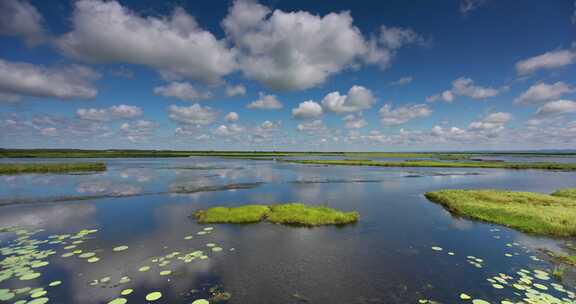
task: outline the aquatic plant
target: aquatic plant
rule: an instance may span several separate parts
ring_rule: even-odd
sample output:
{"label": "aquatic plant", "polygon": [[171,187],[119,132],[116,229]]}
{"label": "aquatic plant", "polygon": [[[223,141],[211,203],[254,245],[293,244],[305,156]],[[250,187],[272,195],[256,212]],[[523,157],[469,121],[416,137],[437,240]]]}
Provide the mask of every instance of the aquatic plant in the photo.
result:
{"label": "aquatic plant", "polygon": [[559,189],[552,193],[551,195],[561,197],[571,198],[576,199],[576,188],[562,188],[564,189]]}
{"label": "aquatic plant", "polygon": [[226,207],[215,207],[204,210],[199,210],[194,213],[195,218],[197,219],[199,223],[249,223],[258,222],[264,219],[270,211],[270,207],[263,205],[245,205],[243,206],[230,208]]}
{"label": "aquatic plant", "polygon": [[569,198],[537,193],[496,190],[441,190],[424,194],[430,200],[440,204],[454,214],[503,225],[529,233],[557,236],[576,236],[576,200]]}
{"label": "aquatic plant", "polygon": [[11,163],[9,164],[0,164],[0,174],[9,174],[32,173],[53,173],[76,172],[99,171],[106,171],[106,163]]}
{"label": "aquatic plant", "polygon": [[359,217],[358,212],[344,212],[323,206],[311,206],[299,203],[287,203],[289,204],[263,205],[247,205],[236,207],[213,207],[206,210],[199,210],[194,213],[194,217],[201,223],[252,223],[266,220],[274,223],[310,226],[327,225],[337,225],[351,223],[358,221]]}

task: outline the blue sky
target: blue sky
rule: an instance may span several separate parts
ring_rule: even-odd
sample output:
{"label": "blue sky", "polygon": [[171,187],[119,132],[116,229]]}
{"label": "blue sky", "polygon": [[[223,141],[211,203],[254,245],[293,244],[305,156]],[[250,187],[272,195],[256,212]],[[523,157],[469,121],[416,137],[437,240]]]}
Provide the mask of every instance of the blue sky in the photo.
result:
{"label": "blue sky", "polygon": [[45,1],[3,0],[0,9],[0,148],[140,148],[163,149],[407,151],[417,150],[532,149],[576,149],[576,17],[574,1],[523,1],[469,0],[366,3],[361,1],[166,1]]}

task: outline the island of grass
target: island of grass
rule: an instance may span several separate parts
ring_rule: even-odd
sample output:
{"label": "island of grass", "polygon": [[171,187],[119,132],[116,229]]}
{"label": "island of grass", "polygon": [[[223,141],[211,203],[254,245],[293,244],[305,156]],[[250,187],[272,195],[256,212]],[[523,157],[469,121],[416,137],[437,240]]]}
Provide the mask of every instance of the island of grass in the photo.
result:
{"label": "island of grass", "polygon": [[88,162],[90,163],[8,163],[0,164],[0,174],[10,174],[33,173],[62,173],[85,172],[106,171],[106,164],[104,163]]}
{"label": "island of grass", "polygon": [[429,192],[425,194],[428,199],[442,205],[453,214],[502,225],[528,233],[543,235],[563,237],[576,236],[576,196],[566,196],[565,193],[574,193],[575,189],[563,189],[551,194],[497,190],[444,190]]}
{"label": "island of grass", "polygon": [[238,224],[259,222],[265,220],[273,223],[290,225],[309,226],[334,225],[342,225],[356,222],[360,219],[358,212],[344,212],[323,206],[312,206],[299,203],[285,203],[287,204],[263,205],[247,205],[236,207],[213,207],[206,210],[199,210],[194,213],[194,216],[200,224],[215,223],[231,223]]}
{"label": "island of grass", "polygon": [[530,169],[551,170],[572,171],[576,170],[576,164],[572,163],[544,163],[540,162],[522,163],[492,162],[454,162],[444,161],[420,160],[396,162],[365,160],[356,160],[346,159],[344,160],[282,160],[286,162],[304,164],[329,165],[363,166],[386,167],[427,167],[450,168],[486,168],[509,169]]}

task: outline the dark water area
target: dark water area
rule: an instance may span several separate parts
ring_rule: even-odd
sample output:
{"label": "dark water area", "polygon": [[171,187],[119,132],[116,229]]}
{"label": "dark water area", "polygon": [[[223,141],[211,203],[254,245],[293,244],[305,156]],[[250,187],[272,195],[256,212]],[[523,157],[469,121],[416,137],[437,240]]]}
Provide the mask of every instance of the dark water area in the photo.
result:
{"label": "dark water area", "polygon": [[[530,236],[504,227],[455,217],[422,196],[427,191],[449,188],[490,188],[545,192],[551,192],[558,188],[576,186],[576,173],[527,170],[429,168],[380,168],[341,166],[311,166],[279,162],[194,157],[178,159],[103,159],[108,165],[108,171],[94,174],[56,174],[0,176],[0,199],[11,203],[0,207],[0,227],[18,227],[26,231],[0,233],[0,283],[0,297],[13,292],[13,297],[0,303],[33,300],[29,292],[15,293],[18,288],[44,288],[35,299],[48,298],[50,303],[107,303],[120,297],[127,300],[112,303],[188,303],[205,298],[211,303],[416,303],[424,299],[444,303],[459,303],[461,293],[493,303],[507,300],[516,303],[527,297],[527,291],[513,287],[524,271],[529,272],[538,296],[559,299],[541,303],[573,303],[575,288],[551,275],[554,266],[542,258],[539,248],[559,250],[563,240]],[[362,217],[358,223],[341,227],[298,228],[264,223],[245,225],[199,225],[190,216],[195,210],[217,205],[233,206],[250,203],[269,204],[287,202],[322,204],[344,210],[357,210]],[[30,243],[36,251],[53,250],[47,257],[33,257],[50,263],[36,268],[11,266],[5,259],[19,249],[19,256],[30,256]],[[22,281],[19,272],[41,274],[36,278]],[[154,301],[144,300],[151,292],[160,292],[162,297]],[[57,197],[71,197],[79,199],[59,202]],[[120,295],[125,289],[133,289],[132,294]],[[48,286],[53,281],[63,281],[59,286]],[[539,270],[549,274],[536,279]]]}

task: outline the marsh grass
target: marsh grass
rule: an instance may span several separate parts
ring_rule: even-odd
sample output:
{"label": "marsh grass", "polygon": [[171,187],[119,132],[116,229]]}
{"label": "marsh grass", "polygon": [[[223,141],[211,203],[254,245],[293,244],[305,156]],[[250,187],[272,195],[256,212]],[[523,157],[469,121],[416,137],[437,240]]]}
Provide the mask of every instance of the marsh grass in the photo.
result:
{"label": "marsh grass", "polygon": [[266,205],[247,205],[236,207],[213,207],[206,210],[198,210],[193,214],[199,223],[235,223],[235,224],[259,222],[265,220],[273,223],[291,225],[309,226],[332,225],[342,225],[359,221],[359,216],[358,212],[344,212],[323,206],[311,206],[299,203],[286,203],[288,204]]}
{"label": "marsh grass", "polygon": [[571,171],[576,170],[576,164],[570,163],[517,163],[495,162],[457,162],[426,160],[414,160],[398,162],[389,162],[366,160],[283,160],[287,162],[305,164],[334,165],[361,166],[390,167],[428,167],[451,168],[488,168],[511,169],[530,169],[553,170],[558,170]]}
{"label": "marsh grass", "polygon": [[212,223],[236,223],[234,224],[260,222],[267,216],[270,211],[269,207],[265,205],[244,205],[244,206],[228,208],[229,207],[215,207],[204,210],[199,210],[194,213],[194,215],[198,222],[203,224]]}
{"label": "marsh grass", "polygon": [[576,199],[537,193],[494,190],[440,190],[424,194],[430,200],[444,206],[453,214],[503,225],[528,233],[564,237],[576,235]]}
{"label": "marsh grass", "polygon": [[106,163],[19,163],[17,164],[13,163],[11,164],[0,164],[0,174],[9,174],[32,173],[62,173],[73,172],[106,171]]}
{"label": "marsh grass", "polygon": [[562,189],[559,189],[557,190],[553,193],[551,195],[560,197],[564,197],[569,198],[576,199],[576,188],[566,188]]}

